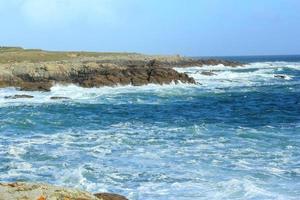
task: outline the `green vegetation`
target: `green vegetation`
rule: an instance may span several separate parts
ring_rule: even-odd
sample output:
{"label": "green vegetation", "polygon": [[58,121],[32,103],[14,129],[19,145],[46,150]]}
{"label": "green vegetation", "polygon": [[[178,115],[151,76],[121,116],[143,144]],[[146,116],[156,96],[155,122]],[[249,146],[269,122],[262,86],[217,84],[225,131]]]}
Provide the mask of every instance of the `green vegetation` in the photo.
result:
{"label": "green vegetation", "polygon": [[112,58],[113,57],[117,58],[121,56],[122,57],[123,56],[138,55],[134,53],[117,53],[105,52],[101,53],[97,52],[69,52],[49,51],[45,51],[38,49],[24,49],[20,47],[0,47],[0,63],[4,64],[7,63],[29,62],[34,63],[40,62],[55,61],[70,60],[79,59],[86,58],[84,59],[93,58],[102,58],[104,59],[108,57]]}
{"label": "green vegetation", "polygon": [[23,48],[19,47],[10,47],[0,46],[0,52],[5,52],[16,51],[20,51],[25,50]]}

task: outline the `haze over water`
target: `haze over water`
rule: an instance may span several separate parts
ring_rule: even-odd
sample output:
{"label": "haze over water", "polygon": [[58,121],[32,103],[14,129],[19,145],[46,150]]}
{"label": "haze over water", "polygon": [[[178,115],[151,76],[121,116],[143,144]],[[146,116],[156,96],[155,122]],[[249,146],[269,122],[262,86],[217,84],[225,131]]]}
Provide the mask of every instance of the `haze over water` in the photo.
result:
{"label": "haze over water", "polygon": [[[163,86],[153,85],[135,87],[131,86],[109,87],[84,89],[73,85],[52,87],[51,92],[23,92],[10,88],[0,89],[0,181],[18,181],[45,182],[84,189],[95,193],[101,189],[125,195],[130,199],[155,200],[177,199],[181,200],[200,199],[298,199],[300,194],[300,60],[297,56],[280,57],[261,57],[249,59],[235,58],[239,60],[252,62],[243,67],[207,66],[203,67],[177,68],[178,71],[187,73],[197,81],[199,85],[188,85],[184,84]],[[32,99],[7,99],[3,97],[16,94],[28,94],[36,97]],[[59,96],[70,97],[70,100],[50,100],[50,96]],[[206,76],[200,72],[213,70],[214,76]]]}

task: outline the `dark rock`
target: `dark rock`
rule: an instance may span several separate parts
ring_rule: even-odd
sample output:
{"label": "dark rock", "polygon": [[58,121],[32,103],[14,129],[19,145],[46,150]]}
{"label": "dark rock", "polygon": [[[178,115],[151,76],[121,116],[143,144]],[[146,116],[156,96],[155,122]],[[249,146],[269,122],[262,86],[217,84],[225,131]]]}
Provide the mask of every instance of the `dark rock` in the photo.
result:
{"label": "dark rock", "polygon": [[168,62],[170,63],[162,62],[155,62],[161,66],[166,66],[170,67],[174,66],[179,67],[191,67],[196,66],[201,67],[207,65],[214,66],[219,65],[221,64],[225,66],[229,66],[234,67],[243,66],[244,64],[239,62],[233,61],[222,60],[214,59],[188,59],[184,58],[186,59],[181,59],[175,62]]}
{"label": "dark rock", "polygon": [[102,200],[129,200],[125,197],[117,194],[105,193],[99,193],[94,195],[96,196],[96,197]]}
{"label": "dark rock", "polygon": [[71,82],[79,85],[85,87],[92,87],[107,86],[122,85],[131,84],[135,86],[145,85],[150,83],[161,84],[168,84],[172,82],[176,83],[180,81],[184,83],[195,83],[194,79],[183,73],[180,73],[175,70],[171,68],[156,67],[134,66],[129,67],[109,69],[102,68],[96,69],[87,69],[78,71],[72,74],[69,78]]}
{"label": "dark rock", "polygon": [[49,98],[52,100],[67,100],[71,98],[67,97],[62,97],[54,96]]}
{"label": "dark rock", "polygon": [[152,60],[150,60],[146,65],[146,66],[151,67],[159,66],[158,62],[154,59]]}
{"label": "dark rock", "polygon": [[286,79],[289,78],[285,75],[277,74],[273,76],[276,78]]}
{"label": "dark rock", "polygon": [[217,75],[211,71],[204,71],[200,73],[203,75],[210,76],[212,76]]}
{"label": "dark rock", "polygon": [[14,99],[29,98],[34,98],[34,96],[22,94],[23,95],[19,95],[7,96],[3,97],[6,99]]}

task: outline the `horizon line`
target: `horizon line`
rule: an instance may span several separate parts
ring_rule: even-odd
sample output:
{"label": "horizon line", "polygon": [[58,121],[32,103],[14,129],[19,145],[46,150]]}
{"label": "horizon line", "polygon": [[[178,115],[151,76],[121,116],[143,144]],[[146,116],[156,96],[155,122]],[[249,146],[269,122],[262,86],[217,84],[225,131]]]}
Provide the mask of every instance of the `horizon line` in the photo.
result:
{"label": "horizon line", "polygon": [[175,53],[170,54],[158,53],[147,53],[132,51],[107,51],[87,50],[76,50],[72,49],[66,50],[58,50],[50,49],[52,50],[40,48],[29,48],[16,45],[11,45],[13,46],[7,45],[0,45],[0,49],[3,48],[13,48],[27,50],[38,50],[48,52],[82,52],[101,53],[120,53],[137,54],[152,55],[156,55],[169,56],[178,55],[186,57],[197,58],[216,58],[221,57],[219,58],[226,57],[257,57],[272,56],[276,57],[275,56],[281,57],[279,56],[300,56],[300,53],[284,54],[258,54],[232,55],[187,55]]}

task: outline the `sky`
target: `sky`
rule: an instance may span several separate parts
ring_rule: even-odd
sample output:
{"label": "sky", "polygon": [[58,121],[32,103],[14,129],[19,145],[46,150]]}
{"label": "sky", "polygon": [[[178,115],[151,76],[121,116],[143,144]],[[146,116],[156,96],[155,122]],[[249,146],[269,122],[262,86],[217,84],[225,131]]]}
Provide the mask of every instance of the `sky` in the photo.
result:
{"label": "sky", "polygon": [[37,48],[49,50],[71,50],[117,52],[136,52],[150,54],[179,54],[189,56],[223,56],[246,55],[271,55],[300,54],[300,0],[294,0],[0,0],[0,46],[21,46],[25,48]]}

